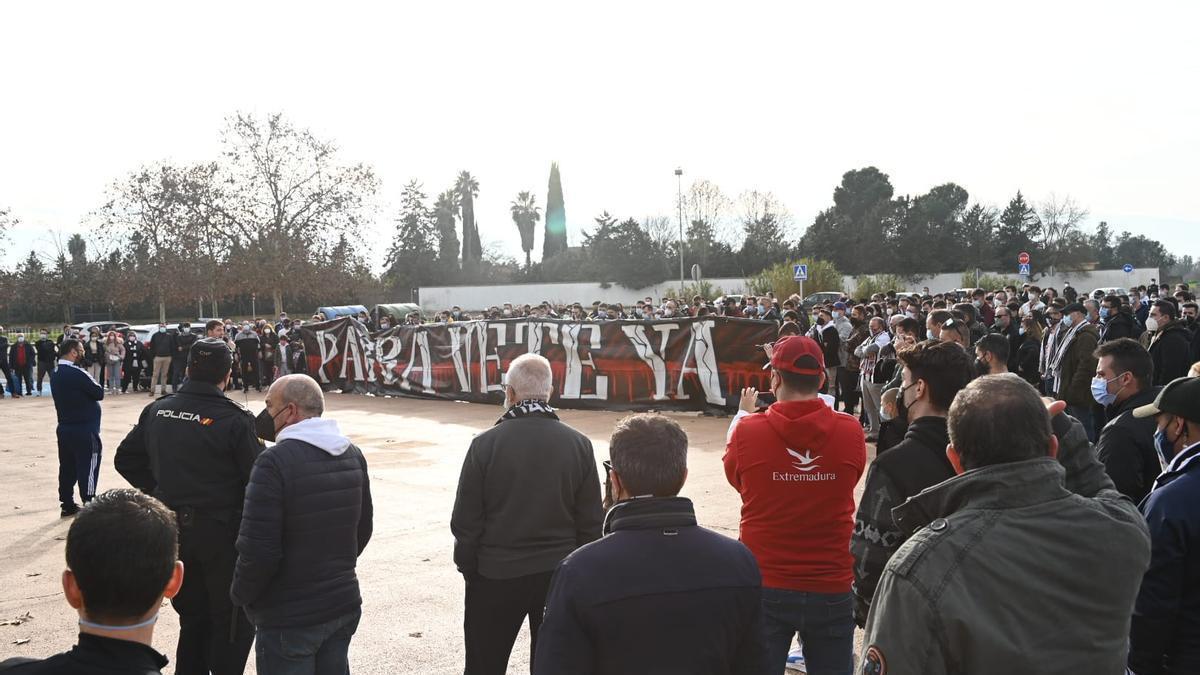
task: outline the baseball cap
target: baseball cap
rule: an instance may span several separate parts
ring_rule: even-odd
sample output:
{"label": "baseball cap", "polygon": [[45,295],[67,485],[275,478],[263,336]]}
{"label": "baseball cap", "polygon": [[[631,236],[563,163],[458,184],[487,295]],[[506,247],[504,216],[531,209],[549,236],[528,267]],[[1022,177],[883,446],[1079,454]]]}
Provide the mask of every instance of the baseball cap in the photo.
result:
{"label": "baseball cap", "polygon": [[1153,403],[1135,408],[1132,415],[1137,418],[1143,418],[1152,417],[1162,413],[1177,415],[1191,422],[1200,423],[1200,377],[1183,377],[1174,380],[1166,385],[1160,392]]}
{"label": "baseball cap", "polygon": [[847,305],[843,302],[838,302],[833,305],[834,309],[841,310],[843,311],[847,309]]}
{"label": "baseball cap", "polygon": [[[806,336],[790,335],[777,340],[773,346],[772,357],[769,366],[775,369],[803,375],[818,375],[824,373],[825,367],[822,349],[816,341]],[[804,355],[813,358],[817,364],[816,368],[800,366],[795,363]]]}

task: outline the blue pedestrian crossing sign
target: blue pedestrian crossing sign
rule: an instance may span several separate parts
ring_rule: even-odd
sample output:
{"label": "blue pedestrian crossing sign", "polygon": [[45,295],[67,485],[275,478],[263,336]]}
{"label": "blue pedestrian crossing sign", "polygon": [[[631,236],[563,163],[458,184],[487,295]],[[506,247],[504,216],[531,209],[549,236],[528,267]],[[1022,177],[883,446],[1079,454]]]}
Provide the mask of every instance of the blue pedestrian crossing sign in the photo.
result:
{"label": "blue pedestrian crossing sign", "polygon": [[1133,272],[1134,268],[1132,264],[1126,263],[1122,268],[1124,272],[1128,274]]}
{"label": "blue pedestrian crossing sign", "polygon": [[1019,275],[1024,276],[1030,276],[1031,272],[1031,267],[1029,263],[1019,264]]}
{"label": "blue pedestrian crossing sign", "polygon": [[799,281],[804,281],[808,279],[808,268],[807,264],[793,264],[794,280]]}

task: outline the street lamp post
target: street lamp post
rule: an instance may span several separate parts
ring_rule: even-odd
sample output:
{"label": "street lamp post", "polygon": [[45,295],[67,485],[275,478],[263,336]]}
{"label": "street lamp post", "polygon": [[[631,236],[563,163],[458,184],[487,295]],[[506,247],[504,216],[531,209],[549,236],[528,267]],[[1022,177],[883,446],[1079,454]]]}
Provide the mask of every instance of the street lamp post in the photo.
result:
{"label": "street lamp post", "polygon": [[682,210],[682,199],[681,182],[683,172],[681,168],[676,168],[674,172],[677,178],[677,201],[679,225],[679,262],[680,292],[681,300],[684,293],[684,230]]}

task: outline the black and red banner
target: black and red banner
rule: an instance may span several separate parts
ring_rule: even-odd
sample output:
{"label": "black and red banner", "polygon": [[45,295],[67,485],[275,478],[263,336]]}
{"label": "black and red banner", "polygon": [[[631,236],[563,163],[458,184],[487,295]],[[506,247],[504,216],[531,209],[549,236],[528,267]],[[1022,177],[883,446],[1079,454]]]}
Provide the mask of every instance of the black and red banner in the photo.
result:
{"label": "black and red banner", "polygon": [[550,361],[554,376],[553,406],[568,408],[627,410],[664,409],[689,410],[733,410],[742,387],[768,388],[765,353],[758,346],[775,339],[776,323],[720,317],[672,320],[580,322],[557,320],[514,319],[396,327],[372,334],[358,321],[349,317],[303,326],[301,330],[309,370],[325,388],[364,393],[423,396],[498,404],[503,400],[503,376],[512,360],[525,353],[539,353]]}

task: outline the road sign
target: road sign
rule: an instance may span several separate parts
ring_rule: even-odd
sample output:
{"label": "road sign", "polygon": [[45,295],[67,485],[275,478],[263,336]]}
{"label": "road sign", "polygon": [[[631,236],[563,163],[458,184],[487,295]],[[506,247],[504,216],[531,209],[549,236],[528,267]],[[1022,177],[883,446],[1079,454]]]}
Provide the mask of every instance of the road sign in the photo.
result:
{"label": "road sign", "polygon": [[1122,268],[1124,272],[1128,274],[1133,272],[1134,268],[1132,264],[1126,263]]}
{"label": "road sign", "polygon": [[794,280],[799,281],[804,281],[808,279],[808,268],[807,264],[793,264]]}
{"label": "road sign", "polygon": [[1021,263],[1019,266],[1019,275],[1024,276],[1030,276],[1031,272],[1030,264],[1026,263]]}
{"label": "road sign", "polygon": [[1027,252],[1021,252],[1018,256],[1018,263],[1022,265],[1028,265],[1030,262],[1030,254]]}

